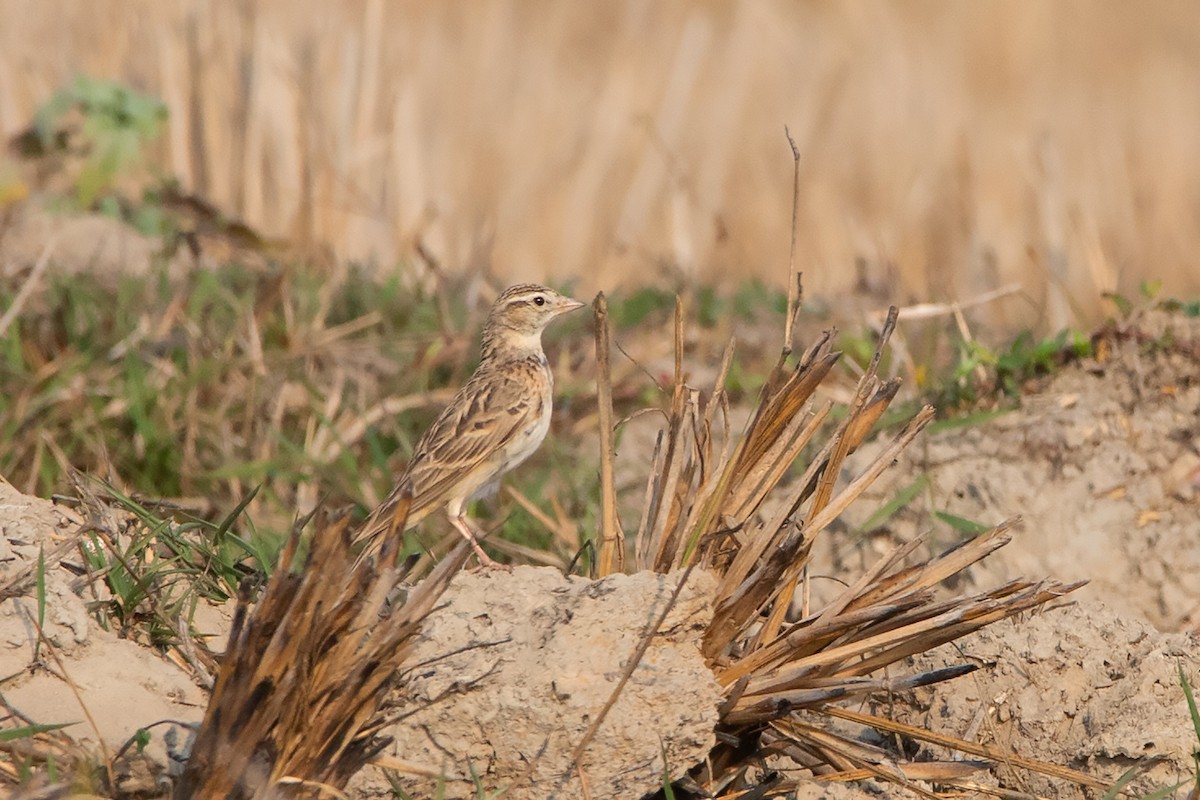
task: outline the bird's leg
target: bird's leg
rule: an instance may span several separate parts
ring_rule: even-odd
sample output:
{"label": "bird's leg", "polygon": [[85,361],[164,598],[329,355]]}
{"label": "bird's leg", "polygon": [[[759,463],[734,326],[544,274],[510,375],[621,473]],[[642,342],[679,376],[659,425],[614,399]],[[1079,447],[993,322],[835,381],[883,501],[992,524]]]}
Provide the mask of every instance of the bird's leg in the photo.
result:
{"label": "bird's leg", "polygon": [[511,571],[511,566],[494,561],[482,548],[477,541],[476,535],[464,514],[449,514],[451,522],[457,530],[472,546],[479,560],[481,569],[488,570],[496,569]]}

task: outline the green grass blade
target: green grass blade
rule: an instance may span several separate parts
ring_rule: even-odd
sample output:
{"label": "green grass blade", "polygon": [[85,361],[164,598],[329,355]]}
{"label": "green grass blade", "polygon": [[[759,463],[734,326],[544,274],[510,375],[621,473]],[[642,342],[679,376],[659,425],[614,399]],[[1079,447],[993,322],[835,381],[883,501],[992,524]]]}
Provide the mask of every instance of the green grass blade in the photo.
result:
{"label": "green grass blade", "polygon": [[44,629],[46,606],[46,593],[44,548],[39,547],[39,553],[35,581],[35,585],[37,604],[37,631],[38,635],[35,644],[34,661],[40,660],[40,647]]}
{"label": "green grass blade", "polygon": [[1118,779],[1103,795],[1099,800],[1116,800],[1121,791],[1145,768],[1139,765],[1135,765],[1124,772]]}
{"label": "green grass blade", "polygon": [[1159,788],[1139,798],[1138,800],[1166,800],[1174,795],[1175,791],[1184,785],[1184,782],[1180,782],[1173,785]]}
{"label": "green grass blade", "polygon": [[61,729],[78,723],[71,722],[69,723],[41,724],[33,724],[7,730],[0,730],[0,743],[14,741],[31,737],[37,734]]}
{"label": "green grass blade", "polygon": [[223,520],[219,525],[214,533],[213,539],[215,546],[220,546],[226,534],[234,522],[242,513],[262,488],[262,484],[258,484],[243,497],[235,507]]}
{"label": "green grass blade", "polygon": [[662,778],[662,783],[664,800],[675,800],[675,796],[672,788],[666,750],[662,742],[660,740],[660,751],[663,763]]}
{"label": "green grass blade", "polygon": [[1183,689],[1199,747],[1193,750],[1194,770],[1194,794],[1200,797],[1200,716],[1191,685],[1184,671],[1182,663],[1178,663],[1177,666],[1181,685]]}
{"label": "green grass blade", "polygon": [[867,533],[880,527],[899,511],[907,505],[929,486],[929,475],[923,474],[909,485],[896,492],[892,499],[873,514],[860,526],[860,530]]}
{"label": "green grass blade", "polygon": [[1198,742],[1200,744],[1200,711],[1198,711],[1197,706],[1192,688],[1181,663],[1177,665],[1179,674],[1180,682],[1183,689]]}
{"label": "green grass blade", "polygon": [[977,535],[991,530],[991,526],[987,525],[955,515],[945,512],[935,511],[933,515],[938,519],[957,531],[970,535]]}
{"label": "green grass blade", "polygon": [[[229,534],[228,539],[239,547],[258,562],[258,567],[269,577],[273,572],[280,546],[268,545],[261,536],[252,536],[247,540],[233,534]],[[291,565],[280,565],[287,567]]]}

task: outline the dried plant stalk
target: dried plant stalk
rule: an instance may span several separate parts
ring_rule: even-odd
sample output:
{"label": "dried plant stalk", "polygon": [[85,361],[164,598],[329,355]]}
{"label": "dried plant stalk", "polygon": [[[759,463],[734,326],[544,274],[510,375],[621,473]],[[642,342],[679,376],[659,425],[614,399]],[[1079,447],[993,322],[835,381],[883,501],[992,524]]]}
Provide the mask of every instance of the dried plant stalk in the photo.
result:
{"label": "dried plant stalk", "polygon": [[613,407],[610,362],[610,334],[606,298],[602,292],[596,296],[593,304],[597,363],[597,397],[601,443],[600,477],[601,481],[601,498],[599,544],[597,560],[597,577],[604,577],[614,572],[623,572],[625,564],[624,538],[618,518],[614,476],[614,440]]}

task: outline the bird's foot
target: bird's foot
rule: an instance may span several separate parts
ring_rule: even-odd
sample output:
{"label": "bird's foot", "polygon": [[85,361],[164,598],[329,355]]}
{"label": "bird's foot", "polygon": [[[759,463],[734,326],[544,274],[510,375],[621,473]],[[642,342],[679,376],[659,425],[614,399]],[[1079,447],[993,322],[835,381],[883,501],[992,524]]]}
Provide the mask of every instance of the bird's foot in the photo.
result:
{"label": "bird's foot", "polygon": [[450,520],[459,533],[470,543],[479,561],[479,567],[467,570],[472,573],[486,572],[497,570],[512,572],[512,566],[494,561],[483,549],[478,542],[477,535],[470,524],[464,516],[451,514]]}
{"label": "bird's foot", "polygon": [[473,574],[485,574],[489,572],[498,571],[510,573],[514,570],[512,564],[501,563],[494,560],[484,552],[481,547],[476,546],[476,552],[479,562],[479,566],[466,570]]}

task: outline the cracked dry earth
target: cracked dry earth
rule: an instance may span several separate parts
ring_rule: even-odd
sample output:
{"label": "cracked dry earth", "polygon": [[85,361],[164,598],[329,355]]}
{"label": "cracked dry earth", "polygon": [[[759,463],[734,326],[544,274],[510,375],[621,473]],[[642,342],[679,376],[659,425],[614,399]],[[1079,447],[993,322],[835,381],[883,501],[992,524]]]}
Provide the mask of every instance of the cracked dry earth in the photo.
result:
{"label": "cracked dry earth", "polygon": [[[1062,607],[998,625],[914,660],[914,671],[970,660],[985,668],[958,680],[882,699],[873,710],[944,733],[1113,779],[1136,762],[1152,767],[1132,788],[1139,793],[1186,778],[1195,742],[1178,678],[1179,668],[1200,685],[1200,652],[1194,632],[1200,621],[1200,320],[1153,311],[1104,340],[1099,359],[1068,365],[1023,398],[1020,408],[988,422],[927,435],[820,542],[825,575],[855,575],[895,544],[923,534],[930,549],[943,549],[957,537],[933,512],[991,523],[1018,513],[1025,519],[1014,542],[971,571],[955,590],[991,585],[1020,576],[1091,581]],[[546,569],[519,568],[510,575],[462,575],[427,627],[400,697],[415,708],[396,730],[398,744],[386,755],[408,762],[411,790],[426,797],[443,773],[448,797],[471,796],[468,763],[493,787],[523,781],[508,797],[580,796],[561,773],[562,758],[606,699],[648,619],[663,600],[664,582],[659,576],[618,576],[596,584]],[[87,747],[119,748],[138,727],[162,719],[193,722],[201,718],[205,695],[182,662],[104,630],[87,610],[92,590],[68,565],[79,560],[74,539],[80,522],[70,510],[24,495],[0,480],[0,587],[10,587],[0,607],[0,692],[8,705],[36,723],[71,722],[68,733]],[[674,771],[682,771],[711,745],[718,695],[695,649],[708,613],[705,576],[697,576],[585,758],[593,797],[637,797],[660,786],[663,751]],[[979,777],[979,784],[1042,797],[1086,797],[1079,789],[1001,765]],[[47,554],[46,632],[62,665],[34,665],[32,571],[41,547]],[[805,784],[798,797],[900,797],[910,793],[894,786]],[[862,534],[861,522],[917,479],[926,487],[881,527]],[[371,768],[350,787],[353,797],[389,796],[392,788]],[[197,624],[217,648],[229,622],[220,609],[204,609]],[[163,736],[154,736],[148,753],[160,766],[170,762]],[[153,771],[134,788],[153,791]]]}

